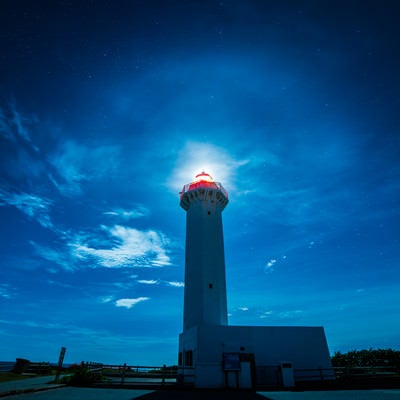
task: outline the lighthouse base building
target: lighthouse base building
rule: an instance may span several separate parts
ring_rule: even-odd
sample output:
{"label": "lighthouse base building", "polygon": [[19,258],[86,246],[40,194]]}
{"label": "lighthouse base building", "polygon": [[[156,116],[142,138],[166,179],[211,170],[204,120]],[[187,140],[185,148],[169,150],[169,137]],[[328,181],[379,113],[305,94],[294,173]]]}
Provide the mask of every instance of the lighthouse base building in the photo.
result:
{"label": "lighthouse base building", "polygon": [[192,183],[185,185],[180,195],[180,205],[187,212],[186,227],[185,283],[183,332],[179,337],[178,376],[181,383],[201,388],[247,388],[271,386],[293,387],[301,381],[334,379],[328,347],[323,327],[265,326],[229,326],[227,318],[227,304],[222,219],[222,212],[228,202],[228,194],[219,182],[214,182],[210,175],[203,172],[195,177]]}
{"label": "lighthouse base building", "polygon": [[192,384],[196,387],[219,388],[227,387],[232,388],[252,388],[258,386],[272,386],[293,387],[297,382],[333,379],[334,375],[323,327],[269,326],[207,326],[203,325],[194,327],[179,336],[179,364],[178,369],[183,383]]}

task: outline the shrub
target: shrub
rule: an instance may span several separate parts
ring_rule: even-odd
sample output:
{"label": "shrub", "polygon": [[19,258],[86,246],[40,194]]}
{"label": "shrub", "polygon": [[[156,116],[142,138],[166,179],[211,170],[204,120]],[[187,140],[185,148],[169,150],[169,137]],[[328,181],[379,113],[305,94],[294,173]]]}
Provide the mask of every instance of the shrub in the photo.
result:
{"label": "shrub", "polygon": [[102,378],[101,374],[94,373],[89,369],[83,368],[79,370],[76,373],[71,376],[67,377],[65,377],[63,381],[69,385],[81,387],[90,386],[96,382],[101,380]]}

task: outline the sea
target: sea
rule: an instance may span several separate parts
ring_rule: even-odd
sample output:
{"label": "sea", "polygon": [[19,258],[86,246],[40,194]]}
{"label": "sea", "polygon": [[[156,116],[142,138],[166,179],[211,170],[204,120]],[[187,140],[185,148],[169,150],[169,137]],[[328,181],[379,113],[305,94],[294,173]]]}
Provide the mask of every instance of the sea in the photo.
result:
{"label": "sea", "polygon": [[0,361],[0,372],[4,372],[11,371],[15,364],[15,361]]}
{"label": "sea", "polygon": [[[12,370],[15,364],[15,361],[0,361],[0,372],[7,372]],[[63,363],[63,368],[67,368],[72,364],[67,363]],[[50,361],[50,365],[53,367],[55,367],[59,364],[55,363],[51,363]]]}

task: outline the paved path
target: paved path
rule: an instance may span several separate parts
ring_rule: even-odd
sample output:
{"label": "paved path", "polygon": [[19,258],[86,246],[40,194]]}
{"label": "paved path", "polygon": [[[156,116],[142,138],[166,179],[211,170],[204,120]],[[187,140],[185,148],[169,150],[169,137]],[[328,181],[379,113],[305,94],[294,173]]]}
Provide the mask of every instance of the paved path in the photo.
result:
{"label": "paved path", "polygon": [[66,387],[58,389],[40,392],[23,394],[5,397],[4,400],[78,400],[132,400],[144,395],[151,393],[151,391],[145,390],[115,389],[105,389]]}
{"label": "paved path", "polygon": [[392,389],[390,390],[358,390],[336,391],[317,391],[295,392],[258,392],[270,400],[400,400],[400,389]]}
{"label": "paved path", "polygon": [[167,390],[157,391],[126,389],[105,389],[64,387],[58,389],[35,393],[31,393],[12,396],[7,397],[7,400],[135,400],[241,400],[400,400],[400,390],[370,390],[338,391],[319,391],[297,392],[260,392],[256,393],[252,392],[209,390]]}
{"label": "paved path", "polygon": [[54,380],[55,376],[40,376],[42,377],[37,377],[5,382],[0,382],[0,397],[8,393],[13,392],[34,391],[55,388],[59,387],[64,385],[50,384],[47,383]]}

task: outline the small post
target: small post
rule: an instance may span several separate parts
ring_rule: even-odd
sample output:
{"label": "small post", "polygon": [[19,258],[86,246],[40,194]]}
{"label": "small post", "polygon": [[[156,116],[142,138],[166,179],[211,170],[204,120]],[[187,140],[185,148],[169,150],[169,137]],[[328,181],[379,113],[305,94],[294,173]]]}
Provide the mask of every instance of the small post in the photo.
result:
{"label": "small post", "polygon": [[125,373],[127,364],[125,363],[124,363],[122,371],[121,382],[121,384],[123,384],[125,379]]}
{"label": "small post", "polygon": [[56,383],[58,383],[62,368],[64,357],[66,352],[66,348],[64,347],[62,347],[60,351],[60,355],[59,356],[57,372],[55,380]]}
{"label": "small post", "polygon": [[165,383],[166,366],[166,365],[167,364],[164,364],[162,370],[162,385],[166,384]]}

